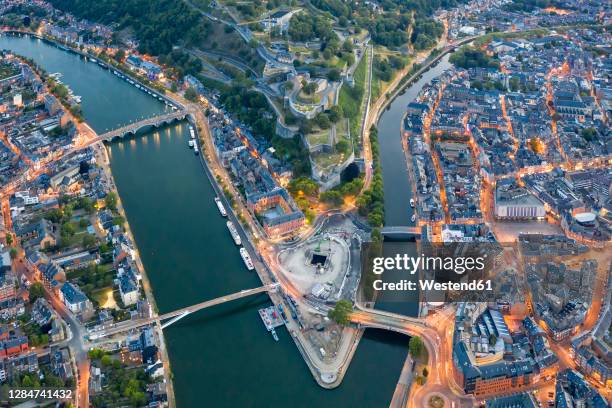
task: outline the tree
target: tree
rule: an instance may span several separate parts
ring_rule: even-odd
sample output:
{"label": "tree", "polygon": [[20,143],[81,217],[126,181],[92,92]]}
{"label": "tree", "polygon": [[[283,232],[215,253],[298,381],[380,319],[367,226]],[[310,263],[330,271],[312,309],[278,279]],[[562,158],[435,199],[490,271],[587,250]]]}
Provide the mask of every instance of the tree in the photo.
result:
{"label": "tree", "polygon": [[424,367],[422,371],[422,373],[423,377],[427,378],[429,373],[426,367]]}
{"label": "tree", "polygon": [[350,39],[346,39],[343,44],[342,46],[342,50],[345,52],[351,52],[353,51],[353,47],[352,43]]}
{"label": "tree", "polygon": [[586,128],[581,131],[581,134],[584,139],[590,142],[594,140],[597,134],[597,132],[594,128],[590,127],[591,128]]}
{"label": "tree", "polygon": [[109,192],[105,198],[105,206],[112,210],[116,210],[117,208],[117,194],[114,192]]}
{"label": "tree", "polygon": [[314,91],[315,93],[317,87],[316,83],[312,82],[308,82],[310,83],[301,84],[303,85],[303,88],[302,89],[305,94],[310,95],[314,94]]}
{"label": "tree", "polygon": [[415,336],[410,339],[409,344],[409,350],[413,358],[417,359],[418,358],[422,358],[426,351],[423,341],[419,336]]}
{"label": "tree", "polygon": [[509,82],[509,86],[511,91],[513,92],[517,92],[520,88],[520,82],[518,78],[519,77],[512,77]]}
{"label": "tree", "polygon": [[88,248],[92,247],[96,244],[97,240],[95,236],[90,234],[84,234],[83,237],[82,241],[82,245],[84,248]]}
{"label": "tree", "polygon": [[98,348],[94,348],[89,351],[88,350],[88,355],[91,360],[94,360],[101,359],[106,353],[102,350]]}
{"label": "tree", "polygon": [[329,81],[334,82],[339,81],[340,79],[340,72],[339,70],[334,68],[334,69],[329,70],[328,74],[327,72],[327,77]]}
{"label": "tree", "polygon": [[341,140],[337,143],[336,143],[335,147],[338,152],[347,153],[350,147],[350,145],[348,141],[346,140]]}
{"label": "tree", "polygon": [[122,49],[120,49],[115,53],[114,58],[118,61],[122,61],[125,57],[125,51]]}
{"label": "tree", "polygon": [[288,185],[288,189],[291,194],[295,196],[304,195],[312,198],[316,198],[319,193],[319,184],[313,180],[309,178],[305,177],[297,177],[299,178],[292,179]]}
{"label": "tree", "polygon": [[74,225],[70,222],[64,222],[61,227],[61,235],[64,236],[68,237],[73,236],[76,232]]}
{"label": "tree", "polygon": [[8,233],[7,234],[5,238],[6,239],[6,243],[9,247],[10,246],[13,244],[13,239],[12,234]]}
{"label": "tree", "polygon": [[330,121],[328,115],[324,113],[319,113],[316,117],[315,119],[317,123],[318,126],[322,129],[328,129],[330,126]]}
{"label": "tree", "polygon": [[343,112],[342,107],[338,105],[333,105],[329,110],[328,116],[331,122],[336,123],[343,117]]}
{"label": "tree", "polygon": [[9,252],[10,258],[11,260],[15,260],[17,258],[18,254],[18,253],[17,249],[13,247],[14,248],[11,248]]}
{"label": "tree", "polygon": [[29,298],[31,303],[33,303],[38,299],[44,297],[45,290],[43,284],[39,282],[35,282],[30,286],[29,291]]}
{"label": "tree", "polygon": [[102,356],[100,361],[102,366],[105,367],[107,367],[111,365],[112,363],[112,358],[107,354],[106,354]]}
{"label": "tree", "polygon": [[488,339],[490,347],[495,345],[497,341],[497,337],[493,334],[491,332]]}
{"label": "tree", "polygon": [[349,317],[353,310],[352,304],[349,300],[342,299],[336,303],[333,309],[328,312],[328,317],[330,318],[339,324],[346,325],[350,322]]}
{"label": "tree", "polygon": [[321,193],[320,197],[320,201],[330,204],[334,206],[338,206],[342,204],[343,200],[343,198],[340,192],[336,190],[329,190],[322,193]]}
{"label": "tree", "polygon": [[196,101],[197,97],[197,92],[191,87],[190,87],[185,91],[185,93],[184,95],[186,99],[193,102]]}

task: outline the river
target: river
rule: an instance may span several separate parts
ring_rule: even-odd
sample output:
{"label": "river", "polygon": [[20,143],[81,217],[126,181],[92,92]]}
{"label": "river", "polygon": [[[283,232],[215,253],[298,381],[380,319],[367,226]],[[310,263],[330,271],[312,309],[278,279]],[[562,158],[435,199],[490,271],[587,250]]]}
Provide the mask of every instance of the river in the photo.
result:
{"label": "river", "polygon": [[397,97],[382,114],[378,123],[378,134],[381,164],[384,187],[385,206],[385,225],[392,226],[404,226],[415,225],[411,220],[413,210],[408,203],[412,197],[412,187],[409,180],[407,166],[401,141],[401,124],[408,104],[414,100],[424,85],[442,73],[452,65],[448,62],[449,54],[441,58],[440,62],[422,75],[422,77],[411,86],[405,89],[405,92]]}
{"label": "river", "polygon": [[[165,330],[178,407],[187,407],[322,407],[381,408],[389,405],[407,350],[407,338],[401,335],[373,330],[367,330],[341,386],[333,390],[324,390],[317,385],[286,330],[279,330],[280,342],[275,342],[265,330],[257,313],[257,308],[270,303],[264,294],[207,309],[184,319]],[[160,312],[166,311],[260,285],[257,275],[246,270],[213,201],[214,193],[198,161],[187,147],[188,134],[185,124],[177,124],[110,144],[112,171]],[[83,113],[87,122],[98,132],[162,111],[164,105],[96,65],[38,40],[0,36],[0,48],[7,49],[33,59],[50,73],[59,72],[63,74],[62,80],[81,96]],[[394,134],[385,129],[381,136],[384,168],[389,175],[386,156],[388,134],[399,140],[399,113]],[[386,193],[392,197],[386,177]],[[403,158],[396,165],[403,166]]]}

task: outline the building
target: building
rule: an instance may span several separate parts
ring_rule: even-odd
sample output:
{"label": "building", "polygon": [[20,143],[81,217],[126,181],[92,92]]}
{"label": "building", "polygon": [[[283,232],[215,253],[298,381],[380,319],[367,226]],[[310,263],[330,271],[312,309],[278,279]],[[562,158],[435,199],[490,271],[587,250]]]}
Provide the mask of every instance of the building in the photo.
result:
{"label": "building", "polygon": [[43,298],[38,298],[35,302],[31,310],[31,318],[37,325],[41,326],[45,326],[50,323],[54,316],[53,312],[47,301]]}
{"label": "building", "polygon": [[63,379],[64,381],[73,378],[73,374],[72,367],[69,354],[67,348],[61,349],[55,347],[50,351],[51,366],[53,373],[57,376]]}
{"label": "building", "polygon": [[259,193],[255,193],[247,195],[247,205],[250,210],[261,217],[263,227],[267,235],[271,237],[277,237],[285,235],[295,231],[303,226],[305,222],[305,216],[301,211],[293,207],[293,204],[286,190],[281,188],[276,188],[271,191]]}
{"label": "building", "polygon": [[608,408],[609,406],[604,397],[586,381],[582,375],[573,370],[567,369],[560,373],[557,378],[555,393],[555,407],[578,407],[601,408]]}
{"label": "building", "polygon": [[137,303],[139,299],[139,288],[137,283],[126,273],[119,276],[118,281],[119,290],[122,302],[125,306],[129,306]]}
{"label": "building", "polygon": [[42,277],[43,283],[47,289],[56,292],[58,291],[62,283],[66,280],[66,276],[64,271],[56,262],[52,261],[45,265],[42,271]]}
{"label": "building", "polygon": [[44,102],[45,108],[49,113],[52,116],[56,115],[61,109],[61,105],[57,99],[53,95],[49,94],[45,94],[44,98]]}
{"label": "building", "polygon": [[537,408],[538,404],[537,402],[530,393],[524,392],[526,393],[522,393],[510,396],[493,398],[486,401],[486,408]]}
{"label": "building", "polygon": [[491,364],[479,366],[475,365],[472,361],[468,350],[463,342],[457,342],[454,347],[453,354],[453,360],[455,364],[455,376],[458,383],[463,389],[466,394],[472,394],[477,397],[506,394],[516,392],[532,385],[534,381],[535,371],[534,366],[528,361],[509,362],[503,361]]}
{"label": "building", "polygon": [[11,356],[19,354],[28,350],[28,337],[21,335],[10,337],[8,339],[0,342],[0,357],[4,357]]}
{"label": "building", "polygon": [[22,246],[39,246],[42,248],[56,246],[57,240],[52,222],[43,218],[38,221],[24,226],[15,228],[15,233]]}
{"label": "building", "polygon": [[519,186],[514,180],[504,180],[497,183],[495,194],[495,217],[502,219],[543,219],[546,214],[544,203],[523,187]]}
{"label": "building", "polygon": [[91,311],[93,307],[91,303],[84,293],[76,286],[69,282],[65,282],[60,291],[60,298],[72,313],[79,314],[84,312]]}
{"label": "building", "polygon": [[6,358],[0,360],[0,382],[8,382],[25,372],[34,373],[38,371],[38,359],[36,353],[32,352],[27,354]]}
{"label": "building", "polygon": [[290,20],[293,15],[301,10],[300,8],[295,10],[280,10],[275,12],[271,14],[261,22],[267,32],[273,28],[278,28],[281,32],[285,32],[288,29]]}
{"label": "building", "polygon": [[157,355],[158,349],[155,343],[154,334],[152,328],[147,328],[141,331],[140,338],[140,349],[141,351],[143,364],[154,364],[157,360]]}
{"label": "building", "polygon": [[4,251],[0,256],[0,303],[6,301],[16,298],[16,288],[15,283],[16,281],[15,276],[11,270],[11,261],[10,256],[8,251]]}

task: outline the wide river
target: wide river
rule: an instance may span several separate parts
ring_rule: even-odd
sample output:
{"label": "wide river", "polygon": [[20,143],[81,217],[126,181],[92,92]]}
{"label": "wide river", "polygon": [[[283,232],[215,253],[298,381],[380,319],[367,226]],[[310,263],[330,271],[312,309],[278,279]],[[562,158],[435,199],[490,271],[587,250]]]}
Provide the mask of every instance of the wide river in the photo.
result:
{"label": "wide river", "polygon": [[[375,330],[367,330],[342,385],[334,390],[324,390],[317,385],[286,330],[279,330],[280,342],[275,342],[265,330],[257,313],[258,308],[269,304],[268,297],[261,295],[198,312],[165,330],[178,407],[348,407],[353,408],[388,407],[407,352],[407,337]],[[112,171],[160,311],[163,312],[260,285],[257,275],[246,270],[213,201],[214,193],[198,161],[187,147],[188,133],[184,123],[110,144]],[[8,49],[33,59],[50,73],[61,72],[63,80],[82,100],[83,113],[88,123],[99,132],[163,111],[164,105],[91,62],[35,39],[0,36],[0,49]],[[387,223],[406,225],[409,191],[399,136],[399,127],[404,108],[426,80],[426,76],[396,100],[384,114],[379,128],[385,186]]]}

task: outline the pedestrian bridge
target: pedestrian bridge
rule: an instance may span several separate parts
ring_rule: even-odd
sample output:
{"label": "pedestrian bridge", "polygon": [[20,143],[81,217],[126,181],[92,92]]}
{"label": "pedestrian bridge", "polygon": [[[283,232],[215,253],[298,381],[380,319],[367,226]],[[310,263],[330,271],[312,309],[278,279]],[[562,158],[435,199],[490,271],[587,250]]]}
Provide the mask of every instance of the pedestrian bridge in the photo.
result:
{"label": "pedestrian bridge", "polygon": [[274,283],[255,288],[245,290],[206,301],[157,316],[143,319],[136,319],[118,323],[108,328],[90,333],[89,338],[93,340],[114,335],[158,322],[167,321],[160,327],[165,328],[176,322],[186,316],[197,311],[228,302],[242,298],[265,292],[272,292],[276,291],[278,287],[278,283]]}
{"label": "pedestrian bridge", "polygon": [[128,135],[133,135],[144,128],[149,127],[159,127],[177,121],[183,120],[195,112],[189,109],[180,109],[170,112],[156,115],[133,122],[127,124],[118,128],[98,135],[93,142],[104,141],[111,141],[116,138],[121,138]]}

